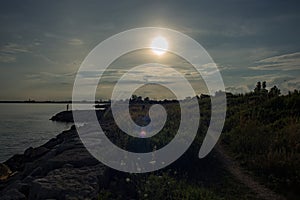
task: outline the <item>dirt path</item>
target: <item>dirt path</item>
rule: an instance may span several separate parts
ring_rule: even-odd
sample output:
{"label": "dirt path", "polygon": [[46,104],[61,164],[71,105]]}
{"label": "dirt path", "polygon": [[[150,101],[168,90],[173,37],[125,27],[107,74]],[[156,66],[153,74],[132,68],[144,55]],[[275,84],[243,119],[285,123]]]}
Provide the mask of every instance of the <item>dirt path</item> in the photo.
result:
{"label": "dirt path", "polygon": [[253,179],[251,176],[246,173],[240,168],[239,164],[235,161],[229,156],[226,153],[221,145],[217,145],[216,148],[217,153],[220,155],[220,158],[224,165],[233,176],[238,180],[249,188],[254,192],[256,193],[259,198],[267,200],[283,200],[286,199],[276,194],[272,191]]}

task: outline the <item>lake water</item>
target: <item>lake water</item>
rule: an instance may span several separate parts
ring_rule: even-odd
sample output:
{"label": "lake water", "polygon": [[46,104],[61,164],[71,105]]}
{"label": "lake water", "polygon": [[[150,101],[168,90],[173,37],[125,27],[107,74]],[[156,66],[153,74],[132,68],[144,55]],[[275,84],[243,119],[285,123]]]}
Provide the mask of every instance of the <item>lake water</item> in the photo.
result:
{"label": "lake water", "polygon": [[49,119],[55,114],[66,109],[66,105],[64,104],[0,104],[0,163],[6,160],[15,154],[24,152],[24,150],[31,146],[36,147],[43,144],[63,131],[70,128],[72,124],[70,123],[53,122]]}

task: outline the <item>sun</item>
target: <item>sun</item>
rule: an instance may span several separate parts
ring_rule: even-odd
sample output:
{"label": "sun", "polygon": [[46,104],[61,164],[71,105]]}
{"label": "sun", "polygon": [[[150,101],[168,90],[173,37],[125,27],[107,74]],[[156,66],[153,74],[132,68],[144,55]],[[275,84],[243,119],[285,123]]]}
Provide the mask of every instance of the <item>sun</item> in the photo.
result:
{"label": "sun", "polygon": [[155,37],[152,41],[151,45],[151,49],[153,53],[160,56],[167,52],[168,47],[168,43],[166,39],[164,37],[158,36],[159,37]]}

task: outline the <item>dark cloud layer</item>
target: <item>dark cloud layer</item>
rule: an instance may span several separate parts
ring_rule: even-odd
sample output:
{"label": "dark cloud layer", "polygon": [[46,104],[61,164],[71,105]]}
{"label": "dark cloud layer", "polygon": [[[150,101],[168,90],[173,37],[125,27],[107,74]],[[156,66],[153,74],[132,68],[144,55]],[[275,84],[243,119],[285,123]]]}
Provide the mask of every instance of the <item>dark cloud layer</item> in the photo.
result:
{"label": "dark cloud layer", "polygon": [[[76,72],[82,61],[90,50],[100,42],[112,35],[131,28],[150,26],[166,27],[180,31],[192,37],[205,47],[215,61],[222,69],[222,73],[226,87],[232,91],[246,91],[252,88],[249,81],[255,81],[259,78],[269,80],[273,84],[277,84],[280,77],[292,77],[288,83],[284,83],[285,90],[292,89],[299,86],[299,78],[300,25],[299,1],[239,1],[235,0],[223,1],[129,1],[31,1],[0,1],[0,86],[1,90],[0,99],[24,99],[33,98],[70,99],[74,76],[64,76]],[[59,84],[63,85],[58,92],[55,88]],[[252,79],[244,79],[245,76],[255,77]]]}

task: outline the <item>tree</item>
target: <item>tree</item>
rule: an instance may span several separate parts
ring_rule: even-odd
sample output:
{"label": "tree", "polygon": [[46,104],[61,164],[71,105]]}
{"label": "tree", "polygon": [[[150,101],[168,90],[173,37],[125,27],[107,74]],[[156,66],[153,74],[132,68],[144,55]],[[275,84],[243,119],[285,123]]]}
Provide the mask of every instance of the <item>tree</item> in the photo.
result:
{"label": "tree", "polygon": [[259,93],[261,90],[261,82],[259,82],[261,81],[257,82],[256,88],[254,90],[255,93]]}
{"label": "tree", "polygon": [[134,102],[138,101],[137,100],[137,95],[132,95],[130,100]]}
{"label": "tree", "polygon": [[142,102],[142,96],[138,96],[137,98],[137,102]]}
{"label": "tree", "polygon": [[266,81],[263,81],[262,86],[263,89],[266,89]]}
{"label": "tree", "polygon": [[144,100],[145,103],[148,103],[150,101],[149,97],[145,97]]}
{"label": "tree", "polygon": [[268,90],[266,88],[266,81],[263,81],[262,86],[261,93],[264,93],[262,94],[267,95],[268,94]]}
{"label": "tree", "polygon": [[277,88],[277,86],[273,86],[270,90],[269,95],[271,97],[276,97],[280,95],[280,89]]}

